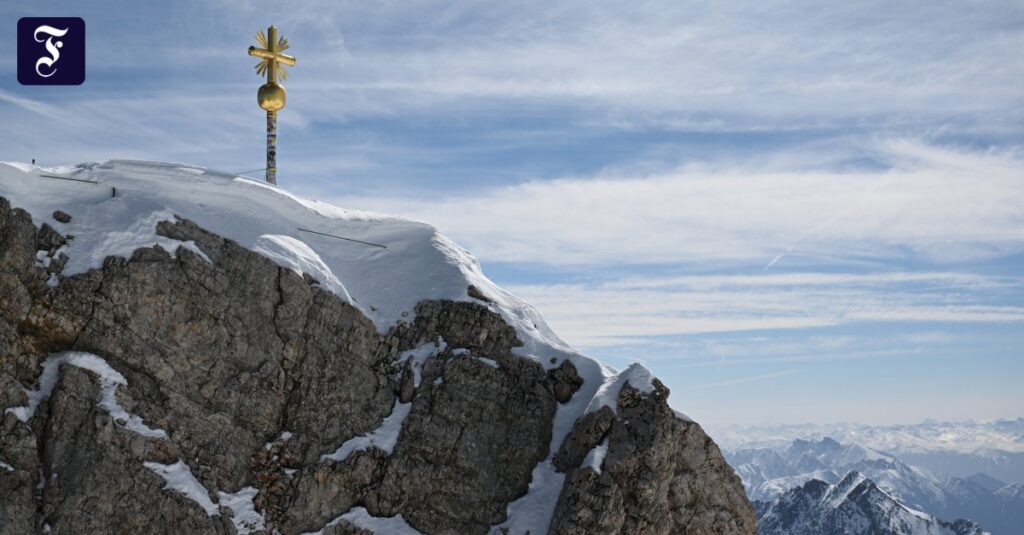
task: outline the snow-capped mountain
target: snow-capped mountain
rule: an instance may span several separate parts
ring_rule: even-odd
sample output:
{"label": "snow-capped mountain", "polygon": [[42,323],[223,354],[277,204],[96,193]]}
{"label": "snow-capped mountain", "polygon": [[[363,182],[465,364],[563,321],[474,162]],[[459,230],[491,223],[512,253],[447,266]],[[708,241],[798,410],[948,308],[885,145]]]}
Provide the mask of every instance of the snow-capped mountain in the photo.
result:
{"label": "snow-capped mountain", "polygon": [[1024,418],[975,422],[948,422],[929,420],[916,424],[881,426],[843,423],[770,426],[729,426],[709,429],[717,441],[725,449],[734,450],[756,448],[786,448],[793,439],[817,439],[831,437],[845,444],[857,444],[897,456],[906,463],[939,472],[965,478],[981,472],[1009,482],[1024,482]]}
{"label": "snow-capped mountain", "polygon": [[942,491],[933,475],[923,470],[914,469],[890,455],[855,444],[842,444],[827,437],[817,441],[796,440],[783,450],[763,448],[726,453],[744,482],[751,499],[764,500],[771,499],[789,489],[811,479],[817,479],[830,483],[835,483],[850,470],[856,470],[872,479],[887,491],[899,496],[912,505],[922,506],[942,497]]}
{"label": "snow-capped mountain", "polygon": [[743,480],[749,497],[756,501],[771,502],[809,481],[815,480],[828,484],[837,484],[846,473],[855,472],[868,479],[882,491],[910,509],[923,511],[941,518],[969,518],[996,535],[1024,533],[1024,525],[1017,511],[1024,509],[1015,488],[985,474],[975,474],[971,479],[938,474],[924,468],[910,465],[893,455],[857,444],[844,444],[828,437],[818,440],[797,439],[784,448],[759,448],[725,452]]}
{"label": "snow-capped mountain", "polygon": [[760,535],[979,535],[985,532],[976,524],[967,520],[948,522],[908,507],[881,489],[863,474],[852,470],[834,485],[815,479],[787,491],[771,502],[759,502],[757,506],[760,519],[759,530]]}

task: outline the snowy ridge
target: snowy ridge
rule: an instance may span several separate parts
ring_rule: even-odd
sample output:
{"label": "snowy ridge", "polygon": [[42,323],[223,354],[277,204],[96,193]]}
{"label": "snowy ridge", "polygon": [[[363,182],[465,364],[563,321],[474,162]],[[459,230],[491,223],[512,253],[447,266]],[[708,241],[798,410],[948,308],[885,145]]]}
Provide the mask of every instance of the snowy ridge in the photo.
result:
{"label": "snowy ridge", "polygon": [[[382,332],[413,314],[415,305],[422,300],[474,301],[466,292],[471,284],[490,300],[490,307],[515,328],[524,344],[517,353],[535,358],[551,368],[545,357],[568,358],[581,357],[554,333],[536,310],[484,277],[477,259],[426,223],[398,217],[344,209],[300,197],[264,183],[200,167],[171,163],[118,160],[49,168],[17,163],[0,163],[0,194],[19,207],[75,238],[67,247],[68,261],[63,274],[69,276],[100,267],[107,256],[129,256],[136,248],[160,245],[172,252],[181,245],[200,253],[194,244],[178,242],[155,234],[156,223],[182,217],[257,252],[292,270],[309,274],[327,288],[357,306]],[[74,216],[70,223],[59,223],[48,215],[60,209]],[[382,245],[384,249],[341,240],[332,235]],[[49,178],[45,175],[91,181],[96,184]]]}
{"label": "snowy ridge", "polygon": [[837,484],[842,477],[833,470],[817,470],[809,473],[788,476],[784,476],[768,480],[748,490],[748,496],[752,497],[767,498],[771,498],[779,495],[792,488],[797,487],[812,479],[816,479],[831,484]]}
{"label": "snowy ridge", "polygon": [[837,508],[847,501],[851,492],[863,483],[869,479],[865,476],[855,471],[851,471],[838,483],[831,487],[824,500],[832,508]]}
{"label": "snowy ridge", "polygon": [[[24,164],[0,163],[0,194],[38,219],[35,224],[48,223],[63,234],[75,236],[62,250],[69,258],[62,275],[69,276],[100,267],[107,256],[128,257],[136,248],[159,245],[173,254],[181,246],[207,258],[193,243],[171,240],[156,234],[156,223],[183,218],[254,251],[287,268],[314,277],[322,287],[359,308],[383,333],[398,321],[412,321],[416,304],[424,300],[470,301],[486,306],[503,317],[524,344],[513,350],[516,355],[534,360],[548,370],[569,359],[585,382],[569,402],[557,406],[549,456],[534,468],[528,494],[508,505],[508,521],[502,526],[535,533],[546,532],[565,476],[554,471],[551,459],[576,420],[586,412],[608,406],[615,410],[619,392],[626,383],[646,393],[653,389],[653,376],[639,363],[620,373],[575,351],[555,334],[536,310],[489,280],[474,257],[426,223],[398,217],[344,209],[293,195],[275,186],[230,174],[185,164],[120,160],[47,168]],[[401,428],[401,407],[396,405],[387,432],[361,438],[376,445],[387,444],[386,434]],[[361,442],[342,446],[333,455],[343,458],[365,445]],[[73,220],[62,224],[50,216],[56,209],[71,214]],[[475,300],[466,293],[472,284],[489,302]],[[340,236],[384,246],[375,247],[343,240]],[[53,176],[89,181],[84,182],[61,180]],[[421,364],[428,355],[413,356]]]}
{"label": "snowy ridge", "polygon": [[[300,198],[274,186],[233,175],[182,164],[117,160],[107,162],[48,168],[0,162],[0,195],[64,232],[76,236],[66,251],[70,259],[63,273],[68,276],[100,267],[104,258],[111,255],[127,257],[137,248],[159,244],[171,251],[183,243],[155,235],[155,225],[160,221],[173,221],[176,216],[192,220],[204,228],[228,238],[291,269],[308,274],[342,298],[351,301],[383,331],[413,312],[415,304],[424,299],[471,300],[465,289],[471,283],[495,301],[498,309],[543,340],[565,347],[532,308],[498,288],[483,276],[475,259],[428,224],[404,218],[338,208],[321,202]],[[59,209],[73,215],[68,225],[51,220],[48,215]],[[324,233],[386,246],[385,250],[324,235]],[[45,175],[91,181],[96,184],[49,178]]]}
{"label": "snowy ridge", "polygon": [[309,274],[319,281],[320,285],[350,304],[354,302],[345,287],[330,270],[317,253],[310,248],[304,243],[290,236],[272,235],[264,235],[257,239],[254,245],[253,250],[273,260],[280,265],[288,267],[299,274]]}
{"label": "snowy ridge", "polygon": [[1015,498],[1019,500],[1024,498],[1024,484],[1009,484],[995,491],[995,494],[1007,498]]}
{"label": "snowy ridge", "polygon": [[610,407],[613,411],[617,411],[618,398],[623,387],[628,384],[633,388],[645,393],[653,393],[653,376],[647,368],[639,363],[633,363],[625,370],[605,380],[595,394],[587,408],[586,412],[593,412],[605,406]]}

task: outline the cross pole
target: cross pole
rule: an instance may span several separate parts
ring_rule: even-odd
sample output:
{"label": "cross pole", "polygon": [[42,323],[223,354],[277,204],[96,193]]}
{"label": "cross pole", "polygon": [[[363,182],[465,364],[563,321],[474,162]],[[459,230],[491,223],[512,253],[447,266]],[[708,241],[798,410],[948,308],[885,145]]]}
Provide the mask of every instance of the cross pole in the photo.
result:
{"label": "cross pole", "polygon": [[266,74],[267,82],[258,89],[258,105],[267,112],[267,137],[266,182],[276,184],[276,169],[277,112],[286,106],[286,91],[278,82],[279,76],[282,81],[288,77],[284,66],[295,66],[296,58],[282,53],[290,47],[286,38],[278,38],[276,27],[272,25],[268,29],[265,37],[262,31],[256,33],[256,39],[260,47],[252,46],[248,47],[248,55],[262,59],[255,67],[259,75]]}

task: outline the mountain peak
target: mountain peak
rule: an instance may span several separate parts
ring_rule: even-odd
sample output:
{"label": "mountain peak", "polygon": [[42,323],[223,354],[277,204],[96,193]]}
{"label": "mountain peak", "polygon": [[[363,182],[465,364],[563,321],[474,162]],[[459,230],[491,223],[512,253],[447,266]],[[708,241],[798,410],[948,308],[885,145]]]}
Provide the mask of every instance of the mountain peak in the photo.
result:
{"label": "mountain peak", "polygon": [[1007,485],[1008,484],[987,474],[979,472],[964,479],[979,486],[991,492],[995,492]]}
{"label": "mountain peak", "polygon": [[846,535],[850,534],[897,535],[982,535],[982,529],[973,522],[961,519],[954,522],[947,522],[905,506],[875,485],[870,479],[855,471],[850,471],[838,484],[831,485],[819,480],[812,480],[799,487],[792,488],[768,504],[759,504],[758,508],[761,512],[759,534],[764,535]]}
{"label": "mountain peak", "polygon": [[826,436],[819,441],[820,446],[824,449],[838,449],[843,446],[837,441],[830,437]]}
{"label": "mountain peak", "polygon": [[86,533],[172,531],[181,534],[355,532],[360,528],[386,533],[556,533],[685,532],[754,535],[757,520],[738,478],[697,423],[679,416],[667,405],[668,390],[639,363],[618,372],[571,349],[550,330],[536,311],[486,278],[475,258],[426,223],[333,207],[268,185],[194,166],[134,161],[49,168],[0,164],[0,363],[0,383],[0,419],[0,523],[5,533],[31,533],[48,524],[54,533]]}
{"label": "mountain peak", "polygon": [[938,475],[926,469],[910,465],[898,458],[852,443],[842,444],[838,449],[827,440],[795,440],[784,448],[745,450],[728,453],[743,481],[749,496],[758,502],[758,510],[762,517],[772,504],[785,502],[784,496],[793,488],[803,488],[800,499],[817,503],[821,506],[819,513],[824,514],[828,507],[845,507],[849,503],[892,502],[915,514],[924,514],[940,518],[969,518],[995,533],[1016,533],[1024,524],[1024,516],[1016,512],[1024,509],[1020,486],[1008,485],[983,473],[972,476],[974,480]]}
{"label": "mountain peak", "polygon": [[866,476],[854,470],[850,470],[837,484],[833,485],[825,499],[830,503],[832,507],[838,507],[849,498],[850,495],[856,492],[861,492],[860,487],[866,483],[874,488],[874,483],[869,480]]}

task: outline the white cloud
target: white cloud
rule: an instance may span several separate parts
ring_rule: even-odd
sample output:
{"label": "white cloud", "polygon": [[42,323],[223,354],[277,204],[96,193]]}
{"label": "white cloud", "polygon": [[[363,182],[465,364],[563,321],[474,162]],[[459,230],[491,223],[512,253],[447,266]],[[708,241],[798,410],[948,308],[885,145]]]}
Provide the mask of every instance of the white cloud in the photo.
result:
{"label": "white cloud", "polygon": [[46,164],[67,164],[116,158],[135,158],[157,160],[179,159],[196,164],[225,164],[232,170],[225,153],[237,160],[242,136],[254,140],[247,149],[254,156],[250,161],[261,162],[260,130],[262,123],[259,111],[247,98],[212,94],[197,101],[173,92],[126,93],[118,97],[90,95],[77,101],[74,95],[56,104],[42,99],[28,98],[0,90],[0,106],[9,105],[3,112],[7,123],[18,126],[0,131],[0,151],[7,159],[25,161],[33,157]]}
{"label": "white cloud", "polygon": [[879,0],[843,4],[802,1],[767,4],[756,2],[568,2],[557,5],[531,1],[505,5],[426,2],[372,5],[315,3],[316,8],[295,9],[290,24],[306,38],[332,43],[306,60],[312,72],[294,82],[321,103],[345,94],[346,108],[356,113],[408,113],[441,107],[449,111],[510,102],[570,103],[612,120],[638,124],[716,124],[745,129],[757,124],[820,126],[854,118],[913,125],[923,117],[997,121],[1007,125],[1018,119],[1021,96],[1015,89],[1024,78],[1024,70],[1012,52],[1024,46],[1024,31],[1005,22],[1021,15],[1020,6],[992,5],[982,10],[968,4],[909,3],[896,6]]}
{"label": "white cloud", "polygon": [[[845,274],[792,273],[751,276],[698,276],[616,280],[594,284],[554,284],[513,286],[508,289],[538,307],[552,326],[568,342],[582,348],[623,345],[621,339],[757,330],[782,330],[845,325],[869,322],[1024,323],[1024,307],[990,304],[995,297],[1024,290],[1024,280],[955,273],[905,273]],[[773,354],[808,352],[827,354],[843,350],[849,339],[841,337],[811,337],[794,342],[726,342],[712,343],[704,352],[722,357],[754,352],[761,354],[770,349]],[[933,332],[899,341],[900,348],[934,341],[938,333]]]}
{"label": "white cloud", "polygon": [[[127,7],[98,2],[82,9],[87,20],[105,20],[109,27],[90,36],[90,82],[60,94],[20,89],[20,95],[42,95],[64,115],[82,114],[81,121],[65,118],[62,128],[76,130],[54,137],[53,127],[19,119],[19,135],[0,139],[14,154],[56,138],[65,146],[80,144],[95,151],[105,146],[136,154],[202,154],[200,148],[247,146],[236,132],[261,128],[252,97],[258,83],[244,50],[254,31],[275,19],[300,59],[289,82],[290,104],[281,121],[295,128],[314,129],[361,119],[427,118],[439,122],[462,122],[481,118],[559,115],[563,126],[578,132],[636,130],[736,131],[841,128],[1000,133],[1022,131],[1024,66],[1015,53],[1024,46],[1020,5],[996,2],[983,9],[968,3],[909,2],[897,5],[879,0],[852,3],[778,2],[647,1],[624,3],[572,0],[556,5],[535,0],[505,4],[435,1],[376,3],[317,0],[282,5],[269,2],[144,4]],[[166,22],[158,26],[137,23],[155,19]],[[258,161],[258,142],[250,155]]]}
{"label": "white cloud", "polygon": [[[560,265],[673,263],[707,268],[719,265],[767,265],[782,254],[782,265],[798,264],[808,257],[818,263],[889,260],[915,258],[938,262],[971,262],[1024,251],[1024,160],[1011,152],[967,152],[901,139],[876,143],[872,156],[888,165],[887,169],[842,171],[816,170],[787,171],[771,167],[758,169],[747,162],[729,166],[685,166],[671,171],[637,176],[607,173],[594,177],[530,182],[459,196],[420,199],[336,198],[339,204],[409,214],[431,222],[488,262],[533,262]],[[781,162],[799,161],[799,154],[778,157]]]}
{"label": "white cloud", "polygon": [[797,370],[783,370],[752,376],[748,376],[722,381],[710,383],[705,383],[692,386],[691,388],[698,389],[715,388],[727,386],[732,386],[775,379],[795,374]]}

